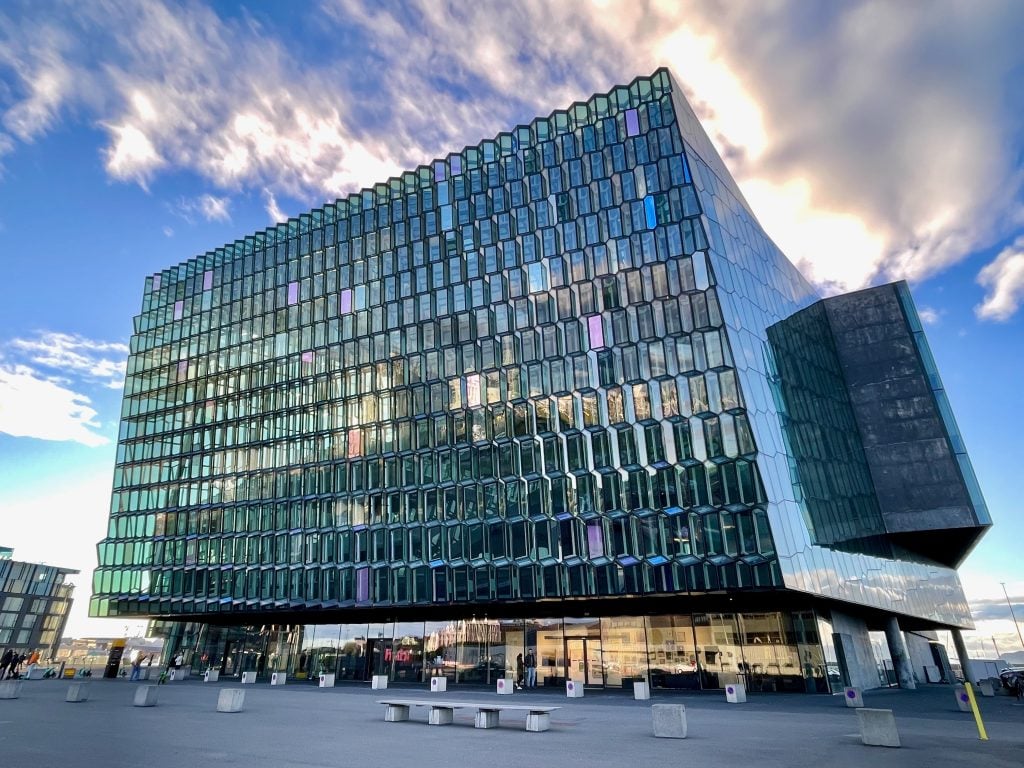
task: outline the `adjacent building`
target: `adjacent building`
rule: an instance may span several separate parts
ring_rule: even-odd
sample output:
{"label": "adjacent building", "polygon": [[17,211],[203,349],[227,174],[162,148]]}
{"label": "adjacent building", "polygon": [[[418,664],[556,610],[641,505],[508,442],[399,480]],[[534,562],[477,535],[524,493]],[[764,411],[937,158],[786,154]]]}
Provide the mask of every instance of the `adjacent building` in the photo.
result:
{"label": "adjacent building", "polygon": [[36,650],[44,661],[55,658],[71,606],[74,586],[66,581],[66,576],[80,573],[76,570],[14,560],[12,548],[0,547],[0,654],[9,649],[28,657]]}
{"label": "adjacent building", "polygon": [[148,277],[131,341],[108,534],[98,546],[91,615],[158,618],[170,653],[184,651],[193,667],[362,680],[375,673],[410,682],[444,674],[455,683],[488,683],[518,668],[517,656],[537,656],[538,685],[620,686],[642,677],[661,688],[714,688],[742,679],[754,690],[826,691],[838,684],[878,685],[876,632],[883,632],[903,684],[948,665],[931,631],[972,626],[955,568],[991,523],[906,285],[901,282],[824,300],[766,236],[668,71],[659,71]]}

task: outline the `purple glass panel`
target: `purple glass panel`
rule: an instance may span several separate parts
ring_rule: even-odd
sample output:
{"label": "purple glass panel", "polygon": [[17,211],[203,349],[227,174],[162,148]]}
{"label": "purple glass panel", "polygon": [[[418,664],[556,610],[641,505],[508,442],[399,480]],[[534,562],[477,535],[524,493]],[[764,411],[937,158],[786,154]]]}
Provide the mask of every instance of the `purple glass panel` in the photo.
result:
{"label": "purple glass panel", "polygon": [[600,523],[595,521],[587,524],[587,532],[588,550],[590,558],[596,558],[604,555],[603,538],[603,531]]}
{"label": "purple glass panel", "polygon": [[162,275],[156,274],[153,278],[152,288],[154,292],[155,291],[160,289],[162,282]]}
{"label": "purple glass panel", "polygon": [[602,318],[598,315],[588,317],[588,326],[590,342],[590,347],[593,349],[603,348],[605,344],[604,340]]}
{"label": "purple glass panel", "polygon": [[449,158],[449,162],[451,170],[452,175],[457,175],[461,173],[461,156],[454,155]]}
{"label": "purple glass panel", "polygon": [[343,289],[340,294],[340,305],[339,309],[340,313],[345,314],[352,311],[352,303],[353,293],[351,289]]}
{"label": "purple glass panel", "polygon": [[183,317],[183,300],[179,300],[174,303],[173,312],[173,317],[176,321]]}
{"label": "purple glass panel", "polygon": [[178,374],[178,380],[182,380],[187,378],[188,368],[188,360],[182,360],[178,362],[177,370]]}
{"label": "purple glass panel", "polygon": [[630,109],[625,112],[626,127],[628,136],[634,136],[639,135],[640,131],[637,109]]}
{"label": "purple glass panel", "polygon": [[315,358],[315,353],[311,349],[306,351],[302,352],[301,358],[303,363],[313,363]]}
{"label": "purple glass panel", "polygon": [[361,568],[356,571],[357,576],[356,587],[356,601],[361,603],[369,600],[369,574],[367,568]]}
{"label": "purple glass panel", "polygon": [[445,163],[442,161],[438,161],[434,163],[434,173],[435,181],[443,181],[445,178]]}
{"label": "purple glass panel", "polygon": [[203,290],[211,290],[213,286],[213,274],[212,270],[206,270],[203,275]]}
{"label": "purple glass panel", "polygon": [[296,280],[288,284],[288,305],[292,305],[298,303],[299,291],[299,284]]}

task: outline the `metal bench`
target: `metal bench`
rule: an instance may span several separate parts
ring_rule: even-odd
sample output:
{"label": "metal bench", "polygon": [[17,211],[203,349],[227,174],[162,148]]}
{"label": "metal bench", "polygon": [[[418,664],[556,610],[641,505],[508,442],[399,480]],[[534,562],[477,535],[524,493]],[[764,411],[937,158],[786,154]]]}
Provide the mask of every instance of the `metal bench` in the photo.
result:
{"label": "metal bench", "polygon": [[377,702],[387,706],[385,722],[400,722],[409,720],[410,707],[429,707],[428,723],[432,725],[445,725],[453,723],[455,709],[475,709],[475,727],[483,729],[496,728],[499,724],[499,716],[502,711],[527,711],[526,730],[532,732],[540,732],[550,730],[550,712],[561,708],[557,706],[503,704],[485,702],[466,702],[431,699],[385,699]]}

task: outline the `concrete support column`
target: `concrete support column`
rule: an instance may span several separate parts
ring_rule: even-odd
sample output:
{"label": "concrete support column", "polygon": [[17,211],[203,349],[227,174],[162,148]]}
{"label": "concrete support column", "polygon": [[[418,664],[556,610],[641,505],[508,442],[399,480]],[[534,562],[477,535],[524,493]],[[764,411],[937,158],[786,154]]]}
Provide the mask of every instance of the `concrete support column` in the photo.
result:
{"label": "concrete support column", "polygon": [[973,676],[971,673],[969,656],[960,629],[953,629],[951,633],[961,668],[964,680],[973,682]]}
{"label": "concrete support column", "polygon": [[902,688],[910,690],[916,689],[916,684],[905,640],[896,616],[891,616],[886,623],[885,632],[887,642],[899,685]]}

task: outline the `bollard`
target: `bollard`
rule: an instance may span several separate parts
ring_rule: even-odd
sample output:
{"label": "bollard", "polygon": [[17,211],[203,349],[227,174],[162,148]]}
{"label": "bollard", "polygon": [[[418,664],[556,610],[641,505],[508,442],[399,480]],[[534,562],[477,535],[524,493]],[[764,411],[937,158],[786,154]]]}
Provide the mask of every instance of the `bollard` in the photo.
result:
{"label": "bollard", "polygon": [[650,690],[648,682],[634,682],[633,685],[634,700],[650,700]]}
{"label": "bollard", "polygon": [[740,683],[735,683],[726,685],[726,698],[728,703],[746,703],[746,697],[745,686]]}
{"label": "bollard", "polygon": [[850,708],[860,708],[864,706],[861,689],[856,687],[846,687],[844,690],[844,701],[846,706]]}
{"label": "bollard", "polygon": [[567,698],[584,698],[584,685],[578,682],[571,680],[566,680],[566,694]]}
{"label": "bollard", "polygon": [[75,703],[84,702],[88,700],[89,684],[84,682],[73,683],[69,686],[65,701]]}
{"label": "bollard", "polygon": [[892,710],[884,709],[861,708],[856,711],[862,743],[869,746],[897,747],[901,746],[898,732]]}
{"label": "bollard", "polygon": [[224,688],[219,693],[216,712],[233,713],[241,712],[244,706],[245,692],[243,689],[233,688]]}
{"label": "bollard", "polygon": [[446,692],[447,684],[447,677],[432,677],[430,681],[430,688],[431,692]]}
{"label": "bollard", "polygon": [[680,704],[656,704],[651,707],[654,736],[662,738],[687,738],[687,724],[685,706]]}
{"label": "bollard", "polygon": [[963,685],[958,685],[954,687],[955,696],[959,712],[971,712],[970,701],[965,688]]}
{"label": "bollard", "polygon": [[133,706],[140,707],[151,707],[157,705],[157,699],[158,687],[155,685],[140,686],[136,689],[134,697]]}

